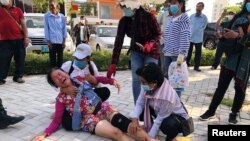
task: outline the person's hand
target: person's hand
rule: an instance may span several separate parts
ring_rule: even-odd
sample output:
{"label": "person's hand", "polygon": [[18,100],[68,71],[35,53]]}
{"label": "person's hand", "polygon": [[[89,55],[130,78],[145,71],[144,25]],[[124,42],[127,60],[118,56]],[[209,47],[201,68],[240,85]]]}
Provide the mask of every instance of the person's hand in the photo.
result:
{"label": "person's hand", "polygon": [[49,40],[48,44],[48,48],[51,49],[52,49],[52,44]]}
{"label": "person's hand", "polygon": [[183,54],[179,54],[177,58],[177,65],[181,65],[184,61],[185,56]]}
{"label": "person's hand", "polygon": [[111,64],[108,69],[107,76],[109,79],[110,77],[111,79],[112,73],[114,77],[116,73],[116,65],[115,64]]}
{"label": "person's hand", "polygon": [[63,50],[66,46],[65,40],[62,44],[62,45]]}
{"label": "person's hand", "polygon": [[98,85],[98,82],[94,76],[90,74],[85,74],[85,80],[89,82],[90,84],[94,86]]}
{"label": "person's hand", "polygon": [[230,39],[235,39],[239,37],[239,33],[235,31],[225,28],[226,29],[224,29],[226,33],[224,35],[225,38]]}
{"label": "person's hand", "polygon": [[24,38],[24,46],[25,48],[28,47],[29,43],[31,43],[31,40],[28,38]]}
{"label": "person's hand", "polygon": [[222,33],[220,32],[216,32],[216,38],[219,39],[223,37]]}
{"label": "person's hand", "polygon": [[134,118],[130,119],[133,121],[129,124],[128,131],[128,132],[132,134],[136,134],[138,128],[140,128],[139,125],[138,119]]}
{"label": "person's hand", "polygon": [[36,136],[34,138],[33,137],[31,141],[41,141],[46,138],[46,134],[44,132],[43,134]]}
{"label": "person's hand", "polygon": [[60,91],[67,94],[76,95],[78,91],[78,89],[74,86],[69,86],[71,87],[61,88],[60,87]]}
{"label": "person's hand", "polygon": [[136,41],[136,45],[139,47],[140,51],[144,52],[144,46],[141,44],[137,42]]}
{"label": "person's hand", "polygon": [[221,17],[222,18],[224,18],[227,14],[227,10],[226,9],[222,12]]}
{"label": "person's hand", "polygon": [[113,84],[118,90],[118,95],[120,91],[120,85],[115,79],[113,83]]}

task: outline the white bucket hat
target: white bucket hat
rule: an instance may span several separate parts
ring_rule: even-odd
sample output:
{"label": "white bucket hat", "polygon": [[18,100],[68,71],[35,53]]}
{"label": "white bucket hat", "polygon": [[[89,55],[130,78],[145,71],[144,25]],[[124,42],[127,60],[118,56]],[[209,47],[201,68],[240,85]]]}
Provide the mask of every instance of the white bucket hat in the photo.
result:
{"label": "white bucket hat", "polygon": [[91,56],[92,51],[89,45],[87,44],[82,43],[78,45],[75,52],[74,52],[73,56],[77,58],[78,59],[83,59],[88,56]]}
{"label": "white bucket hat", "polygon": [[118,4],[120,4],[122,6],[126,6],[127,8],[131,8],[132,10],[137,9],[139,9],[141,5],[140,1],[138,0],[118,0]]}

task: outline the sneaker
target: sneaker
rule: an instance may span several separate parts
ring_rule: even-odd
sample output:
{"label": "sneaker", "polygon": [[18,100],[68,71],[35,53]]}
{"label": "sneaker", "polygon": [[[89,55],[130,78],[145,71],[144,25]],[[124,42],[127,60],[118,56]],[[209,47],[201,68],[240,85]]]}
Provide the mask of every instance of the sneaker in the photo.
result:
{"label": "sneaker", "polygon": [[6,83],[6,81],[4,80],[0,80],[0,85],[2,85]]}
{"label": "sneaker", "polygon": [[195,71],[200,72],[201,72],[201,69],[197,68],[194,68]]}
{"label": "sneaker", "polygon": [[23,120],[25,117],[23,116],[14,117],[7,115],[6,111],[1,111],[0,114],[1,114],[0,117],[1,121],[0,119],[0,129],[4,129],[8,127],[10,125],[16,124],[17,123]]}
{"label": "sneaker", "polygon": [[21,78],[16,78],[18,79],[13,79],[14,82],[21,83],[25,83],[25,81]]}
{"label": "sneaker", "polygon": [[211,113],[211,112],[207,110],[204,114],[199,117],[199,120],[204,121],[206,121],[210,119],[215,118],[215,113]]}
{"label": "sneaker", "polygon": [[215,70],[217,69],[213,66],[212,65],[211,70]]}
{"label": "sneaker", "polygon": [[231,113],[230,112],[228,121],[230,125],[234,125],[237,124],[238,120],[237,122],[237,118],[238,114],[236,113]]}

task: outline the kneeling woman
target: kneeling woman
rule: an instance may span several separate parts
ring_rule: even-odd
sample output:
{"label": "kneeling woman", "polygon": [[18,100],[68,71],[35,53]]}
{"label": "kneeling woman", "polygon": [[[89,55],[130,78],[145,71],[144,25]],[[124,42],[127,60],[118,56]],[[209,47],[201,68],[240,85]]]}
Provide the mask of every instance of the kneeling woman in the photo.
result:
{"label": "kneeling woman", "polygon": [[[174,89],[170,85],[168,81],[164,76],[161,70],[156,63],[147,63],[142,67],[137,70],[136,73],[139,77],[142,85],[142,89],[138,99],[137,99],[135,108],[132,112],[130,116],[131,116],[133,125],[130,127],[135,127],[130,129],[134,132],[139,125],[138,120],[144,109],[144,126],[146,130],[151,137],[155,137],[157,135],[159,128],[166,136],[167,134],[166,141],[176,141],[175,137],[182,132],[182,128],[180,122],[186,119],[189,119],[189,116],[181,102],[179,97]],[[154,123],[151,127],[152,116],[155,117]]]}
{"label": "kneeling woman", "polygon": [[[70,79],[69,75],[60,69],[58,68],[54,68],[48,73],[47,78],[49,84],[56,87],[65,88],[75,86],[79,88],[79,91],[77,95],[71,95],[64,93],[59,93],[56,103],[55,108],[56,112],[53,120],[49,126],[42,135],[34,137],[33,141],[37,141],[41,140],[50,135],[60,126],[62,119],[63,113],[65,109],[71,113],[72,119],[72,126],[73,130],[81,130],[85,132],[89,132],[97,135],[103,137],[110,138],[114,139],[118,141],[133,141],[133,139],[124,133],[131,133],[130,128],[131,120],[119,113],[109,104],[101,101],[101,100],[95,93],[90,85],[87,81],[81,82],[75,79],[74,80]],[[141,129],[139,129],[134,135],[140,139],[147,141],[154,141],[146,132]],[[109,82],[105,81],[110,84],[117,83],[113,79],[109,79]]]}

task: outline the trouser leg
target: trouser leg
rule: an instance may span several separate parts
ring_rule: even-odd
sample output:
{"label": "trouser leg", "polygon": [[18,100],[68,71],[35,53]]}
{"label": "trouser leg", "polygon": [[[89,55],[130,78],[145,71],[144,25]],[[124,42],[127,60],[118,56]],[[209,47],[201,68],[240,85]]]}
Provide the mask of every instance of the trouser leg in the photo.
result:
{"label": "trouser leg", "polygon": [[58,44],[56,45],[57,59],[57,64],[56,62],[57,67],[61,67],[61,66],[63,62],[63,50],[64,50],[62,46],[62,44]]}
{"label": "trouser leg", "polygon": [[240,110],[242,106],[245,99],[245,94],[247,86],[247,83],[243,82],[242,80],[236,79],[235,80],[235,94],[233,103],[232,108],[233,109],[231,109],[233,113],[238,113]]}
{"label": "trouser leg", "polygon": [[0,80],[2,80],[6,79],[6,78],[8,74],[9,69],[12,57],[13,57],[14,51],[13,41],[11,40],[7,40],[9,41],[0,41],[0,65],[1,63],[0,70]]}
{"label": "trouser leg", "polygon": [[218,83],[218,85],[214,94],[211,102],[209,107],[209,111],[212,113],[216,113],[215,112],[218,106],[221,102],[232,79],[234,75],[234,72],[229,72],[231,71],[227,70],[223,67],[222,66],[220,73]]}
{"label": "trouser leg", "polygon": [[22,78],[24,73],[24,66],[26,53],[24,45],[23,39],[17,39],[19,40],[15,40],[14,58],[15,62],[15,71],[13,79]]}
{"label": "trouser leg", "polygon": [[56,45],[54,44],[52,44],[52,48],[49,49],[49,50],[50,64],[52,68],[55,67],[56,67]]}
{"label": "trouser leg", "polygon": [[194,68],[199,68],[200,64],[202,49],[202,43],[195,43],[195,56],[194,60],[195,64],[194,63]]}
{"label": "trouser leg", "polygon": [[193,48],[194,43],[190,42],[190,46],[188,52],[188,54],[186,60],[188,67],[190,65],[190,61],[192,56]]}

